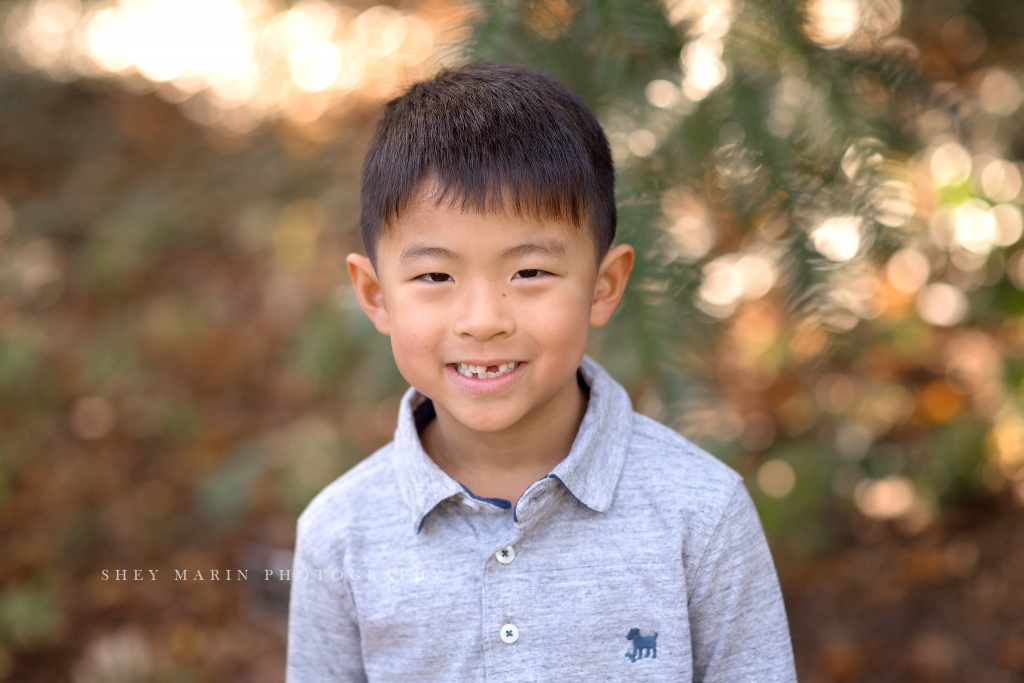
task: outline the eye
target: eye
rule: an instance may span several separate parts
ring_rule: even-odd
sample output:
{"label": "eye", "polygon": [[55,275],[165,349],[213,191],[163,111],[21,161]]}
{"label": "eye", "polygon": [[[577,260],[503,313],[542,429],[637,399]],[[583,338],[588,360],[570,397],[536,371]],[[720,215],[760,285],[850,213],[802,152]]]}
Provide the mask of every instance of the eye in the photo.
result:
{"label": "eye", "polygon": [[516,278],[534,278],[540,275],[545,272],[539,269],[524,269],[517,272],[513,277]]}
{"label": "eye", "polygon": [[434,272],[421,275],[418,279],[430,282],[438,283],[447,281],[452,278],[446,273]]}

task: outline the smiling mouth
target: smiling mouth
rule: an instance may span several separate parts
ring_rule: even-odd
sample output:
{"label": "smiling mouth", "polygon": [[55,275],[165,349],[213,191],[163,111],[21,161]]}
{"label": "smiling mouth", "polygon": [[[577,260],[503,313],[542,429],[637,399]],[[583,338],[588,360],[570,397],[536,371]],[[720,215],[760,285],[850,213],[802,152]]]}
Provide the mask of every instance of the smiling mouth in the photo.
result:
{"label": "smiling mouth", "polygon": [[511,361],[497,365],[484,366],[464,363],[453,363],[452,365],[460,375],[470,378],[483,379],[500,377],[515,370],[521,361]]}

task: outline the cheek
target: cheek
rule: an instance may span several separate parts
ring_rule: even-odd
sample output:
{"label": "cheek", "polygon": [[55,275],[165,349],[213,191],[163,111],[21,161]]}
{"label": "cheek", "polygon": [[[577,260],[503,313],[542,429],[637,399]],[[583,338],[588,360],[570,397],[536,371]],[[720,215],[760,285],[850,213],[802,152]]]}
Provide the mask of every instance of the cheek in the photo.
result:
{"label": "cheek", "polygon": [[547,348],[560,354],[571,355],[578,351],[581,347],[585,348],[589,330],[590,307],[588,299],[575,292],[565,292],[543,304],[526,306],[523,312],[531,330],[531,336],[544,341]]}
{"label": "cheek", "polygon": [[401,363],[400,358],[415,358],[432,352],[443,337],[446,324],[444,317],[436,307],[426,306],[422,302],[408,301],[399,301],[392,306],[389,312],[392,347],[397,361]]}
{"label": "cheek", "polygon": [[393,356],[397,367],[400,373],[411,385],[424,388],[424,372],[426,368],[433,366],[433,346],[419,328],[413,327],[408,331],[400,329],[396,330],[393,325],[390,338]]}

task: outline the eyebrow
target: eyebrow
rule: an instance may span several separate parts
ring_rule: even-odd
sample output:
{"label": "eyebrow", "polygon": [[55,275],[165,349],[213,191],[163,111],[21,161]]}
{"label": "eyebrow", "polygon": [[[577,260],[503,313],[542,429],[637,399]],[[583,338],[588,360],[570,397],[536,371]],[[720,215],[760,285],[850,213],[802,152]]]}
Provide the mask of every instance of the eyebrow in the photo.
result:
{"label": "eyebrow", "polygon": [[518,257],[537,255],[545,255],[559,257],[564,257],[567,253],[567,249],[561,242],[554,240],[541,240],[543,241],[523,243],[505,250],[501,257],[506,260]]}
{"label": "eyebrow", "polygon": [[461,261],[460,257],[454,251],[441,247],[420,244],[416,245],[412,245],[404,250],[400,256],[400,260],[404,262],[433,258],[438,260]]}
{"label": "eyebrow", "polygon": [[[535,255],[563,257],[567,254],[567,249],[562,243],[556,240],[543,240],[535,242],[529,242],[510,247],[502,252],[501,259],[506,260]],[[452,261],[462,261],[457,253],[447,248],[422,244],[415,244],[406,248],[400,255],[400,260],[404,262],[415,261],[421,259],[432,259]]]}

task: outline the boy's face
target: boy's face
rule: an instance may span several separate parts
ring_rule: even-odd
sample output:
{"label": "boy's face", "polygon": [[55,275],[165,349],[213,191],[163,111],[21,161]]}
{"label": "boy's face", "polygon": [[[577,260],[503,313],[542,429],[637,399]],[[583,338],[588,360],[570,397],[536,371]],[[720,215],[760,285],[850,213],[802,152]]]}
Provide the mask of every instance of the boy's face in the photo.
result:
{"label": "boy's face", "polygon": [[360,303],[380,332],[390,335],[397,366],[408,382],[465,427],[480,432],[499,432],[539,414],[575,387],[575,372],[586,350],[589,327],[605,325],[621,297],[633,260],[633,249],[626,244],[613,248],[595,268],[593,238],[589,230],[550,220],[540,221],[522,216],[465,212],[426,198],[412,204],[378,246],[376,270],[364,256],[349,255],[348,264]]}

